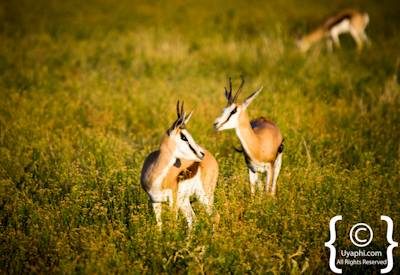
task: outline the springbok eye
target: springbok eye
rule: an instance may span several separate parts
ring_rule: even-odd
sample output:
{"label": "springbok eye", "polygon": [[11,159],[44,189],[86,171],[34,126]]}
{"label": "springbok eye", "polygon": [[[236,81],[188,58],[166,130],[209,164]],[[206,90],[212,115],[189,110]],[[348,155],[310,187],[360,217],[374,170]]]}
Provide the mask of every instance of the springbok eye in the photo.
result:
{"label": "springbok eye", "polygon": [[182,140],[187,142],[188,141],[186,137],[186,136],[181,133],[180,136]]}
{"label": "springbok eye", "polygon": [[237,107],[236,107],[231,111],[231,115],[235,114],[237,111]]}

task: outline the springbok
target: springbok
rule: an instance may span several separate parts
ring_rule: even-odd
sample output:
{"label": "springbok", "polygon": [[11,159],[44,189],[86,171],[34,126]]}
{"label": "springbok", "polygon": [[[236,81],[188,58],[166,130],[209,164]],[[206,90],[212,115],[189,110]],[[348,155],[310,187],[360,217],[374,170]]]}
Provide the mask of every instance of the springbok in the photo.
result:
{"label": "springbok", "polygon": [[338,48],[340,48],[340,44],[339,35],[343,33],[350,33],[357,45],[358,50],[363,49],[364,42],[369,44],[369,40],[365,32],[365,29],[369,22],[369,17],[367,13],[361,12],[354,10],[345,10],[337,14],[326,19],[323,24],[296,41],[298,48],[303,52],[308,51],[311,46],[326,37],[327,41],[328,50],[332,52],[332,43]]}
{"label": "springbok", "polygon": [[213,198],[218,176],[218,165],[215,159],[210,153],[199,146],[194,140],[186,128],[186,125],[191,118],[192,112],[187,115],[183,109],[183,102],[180,107],[178,100],[177,105],[177,118],[172,125],[166,132],[161,141],[159,149],[149,154],[145,160],[143,166],[141,173],[141,184],[151,200],[157,223],[161,230],[162,220],[161,216],[162,208],[162,202],[169,202],[169,206],[180,209],[185,217],[190,229],[195,215],[191,206],[190,199],[191,195],[196,195],[199,201],[206,206],[206,210],[208,214],[212,213]]}
{"label": "springbok", "polygon": [[229,77],[229,91],[225,87],[225,96],[227,100],[227,105],[223,110],[222,114],[214,121],[214,128],[219,131],[229,129],[235,129],[237,135],[241,143],[242,149],[240,150],[244,155],[245,161],[248,168],[249,174],[251,194],[254,194],[257,182],[260,190],[262,186],[258,179],[258,172],[262,173],[267,172],[265,191],[275,195],[276,191],[276,183],[281,168],[283,147],[283,137],[278,127],[272,122],[263,117],[256,118],[250,121],[246,111],[247,108],[250,104],[261,91],[261,87],[249,96],[241,104],[237,103],[238,96],[244,84],[243,77],[241,84],[233,97],[232,95],[232,83]]}

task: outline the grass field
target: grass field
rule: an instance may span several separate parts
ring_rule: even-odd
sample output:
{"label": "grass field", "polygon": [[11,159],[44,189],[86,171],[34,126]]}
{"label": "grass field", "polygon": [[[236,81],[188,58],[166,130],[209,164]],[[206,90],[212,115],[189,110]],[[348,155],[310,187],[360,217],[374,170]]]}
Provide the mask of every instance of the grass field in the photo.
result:
{"label": "grass field", "polygon": [[[396,1],[204,1],[106,1],[29,1],[0,1],[0,273],[267,273],[327,273],[329,253],[324,244],[329,238],[328,224],[331,217],[343,214],[343,226],[338,232],[345,235],[353,223],[364,221],[374,228],[374,247],[386,245],[384,224],[379,220],[380,215],[389,215],[394,221],[394,240],[400,241],[400,146],[400,29],[400,7]],[[176,223],[171,213],[165,212],[164,230],[160,235],[155,228],[155,220],[146,193],[140,188],[139,175],[144,158],[159,145],[160,139],[175,117],[175,102],[184,99],[187,110],[194,109],[194,114],[188,127],[196,141],[215,155],[221,169],[215,195],[215,208],[221,218],[215,229],[202,207],[195,202],[197,221],[190,236],[181,215]],[[285,150],[276,200],[262,193],[251,199],[246,166],[242,156],[232,150],[239,142],[233,131],[214,132],[211,125],[225,104],[223,88],[229,75],[237,86],[242,73],[246,80],[242,98],[263,84],[264,90],[249,108],[250,117],[267,116],[278,124],[285,137]],[[371,25],[366,29],[373,45],[357,55],[352,39],[342,36],[342,48],[329,55],[321,44],[303,56],[294,47],[294,36],[310,29],[328,14],[345,7],[356,7],[368,11]],[[396,271],[400,270],[399,249],[394,249]]]}

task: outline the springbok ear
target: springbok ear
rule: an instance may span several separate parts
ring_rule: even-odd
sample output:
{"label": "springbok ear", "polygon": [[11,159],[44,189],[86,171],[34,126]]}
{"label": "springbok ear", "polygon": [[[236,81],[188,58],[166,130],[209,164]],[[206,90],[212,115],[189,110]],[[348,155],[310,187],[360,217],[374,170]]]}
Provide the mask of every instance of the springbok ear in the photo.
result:
{"label": "springbok ear", "polygon": [[182,124],[187,124],[191,118],[191,117],[193,113],[193,111],[191,111],[185,118],[184,123]]}
{"label": "springbok ear", "polygon": [[263,87],[262,85],[259,89],[246,98],[242,105],[243,108],[246,109],[258,94],[262,91]]}

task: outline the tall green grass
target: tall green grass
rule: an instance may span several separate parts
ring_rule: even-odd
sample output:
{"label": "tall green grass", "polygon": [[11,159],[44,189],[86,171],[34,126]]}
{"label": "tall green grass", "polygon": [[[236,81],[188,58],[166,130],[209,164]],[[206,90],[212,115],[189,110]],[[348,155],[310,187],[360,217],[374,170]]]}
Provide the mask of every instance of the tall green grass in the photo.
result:
{"label": "tall green grass", "polygon": [[[0,271],[6,273],[254,273],[315,273],[328,272],[328,252],[323,243],[329,239],[328,225],[330,217],[340,214],[349,222],[364,221],[383,232],[379,216],[385,213],[395,221],[395,240],[399,241],[400,199],[399,192],[400,148],[399,29],[399,5],[394,1],[299,2],[290,0],[260,3],[256,1],[156,1],[30,1],[0,2]],[[200,205],[194,203],[198,221],[192,233],[188,235],[183,219],[174,220],[172,213],[165,212],[165,226],[162,234],[156,233],[154,216],[139,182],[140,169],[146,155],[157,148],[162,135],[175,117],[174,108],[177,99],[184,100],[187,109],[195,109],[188,128],[196,140],[215,155],[221,169],[216,191],[215,208],[222,217],[215,228]],[[262,194],[250,199],[247,171],[242,157],[231,149],[239,143],[234,132],[215,133],[210,126],[224,106],[223,89],[227,76],[237,80],[242,73],[247,80],[242,97],[264,84],[264,90],[249,109],[251,117],[263,115],[275,121],[285,135],[285,150],[276,200]],[[308,31],[327,14],[350,5],[369,11],[371,22],[367,30],[373,45],[358,55],[352,40],[347,37],[342,38],[343,48],[328,55],[321,45],[305,56],[297,52],[293,43],[296,33]],[[395,267],[399,270],[398,248],[395,252]],[[375,245],[385,244],[384,238],[377,237]]]}

